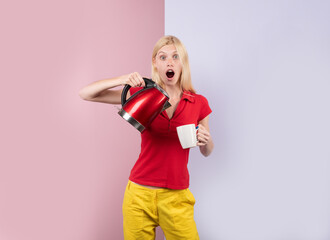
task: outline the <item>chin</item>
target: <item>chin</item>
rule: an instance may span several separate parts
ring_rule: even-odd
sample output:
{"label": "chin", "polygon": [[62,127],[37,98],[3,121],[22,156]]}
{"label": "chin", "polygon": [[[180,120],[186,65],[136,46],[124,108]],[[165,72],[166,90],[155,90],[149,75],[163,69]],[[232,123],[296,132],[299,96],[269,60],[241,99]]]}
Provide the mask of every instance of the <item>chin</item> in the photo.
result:
{"label": "chin", "polygon": [[168,80],[165,76],[165,81],[162,77],[161,80],[162,81],[164,85],[170,86],[174,86],[179,84],[179,79]]}
{"label": "chin", "polygon": [[174,86],[178,84],[178,81],[174,80],[166,80],[165,85],[172,86]]}

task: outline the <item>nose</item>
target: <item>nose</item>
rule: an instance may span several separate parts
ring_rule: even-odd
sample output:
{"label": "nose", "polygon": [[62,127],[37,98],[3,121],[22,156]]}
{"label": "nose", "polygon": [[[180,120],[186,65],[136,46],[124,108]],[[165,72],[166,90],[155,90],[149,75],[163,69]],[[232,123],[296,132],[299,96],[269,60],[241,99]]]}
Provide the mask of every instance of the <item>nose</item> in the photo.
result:
{"label": "nose", "polygon": [[167,64],[169,67],[170,65],[173,66],[173,61],[170,57],[169,59],[168,57]]}

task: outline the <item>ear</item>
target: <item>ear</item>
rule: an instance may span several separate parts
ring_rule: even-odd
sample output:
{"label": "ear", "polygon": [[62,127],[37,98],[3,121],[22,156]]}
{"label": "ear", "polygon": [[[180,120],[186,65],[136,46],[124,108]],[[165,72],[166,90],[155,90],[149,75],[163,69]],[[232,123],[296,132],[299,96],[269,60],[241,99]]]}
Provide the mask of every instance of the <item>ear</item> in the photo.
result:
{"label": "ear", "polygon": [[154,56],[152,59],[152,64],[154,65],[156,62],[156,58]]}

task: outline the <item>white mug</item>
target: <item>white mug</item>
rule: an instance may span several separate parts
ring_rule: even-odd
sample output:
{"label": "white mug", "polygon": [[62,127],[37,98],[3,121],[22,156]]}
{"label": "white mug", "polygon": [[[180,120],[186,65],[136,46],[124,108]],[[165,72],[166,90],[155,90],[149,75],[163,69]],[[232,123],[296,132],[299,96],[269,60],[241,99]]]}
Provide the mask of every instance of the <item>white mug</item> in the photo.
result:
{"label": "white mug", "polygon": [[197,146],[197,134],[196,136],[197,130],[194,124],[189,124],[187,125],[183,125],[176,128],[181,145],[183,149],[190,148]]}

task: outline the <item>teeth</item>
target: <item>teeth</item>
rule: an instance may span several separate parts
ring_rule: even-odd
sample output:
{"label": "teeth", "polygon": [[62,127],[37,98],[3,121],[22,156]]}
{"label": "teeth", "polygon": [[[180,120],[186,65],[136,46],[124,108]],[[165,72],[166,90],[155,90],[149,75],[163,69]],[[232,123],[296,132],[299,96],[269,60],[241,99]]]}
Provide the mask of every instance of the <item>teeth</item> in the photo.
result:
{"label": "teeth", "polygon": [[168,72],[173,72],[173,70],[168,70]]}

